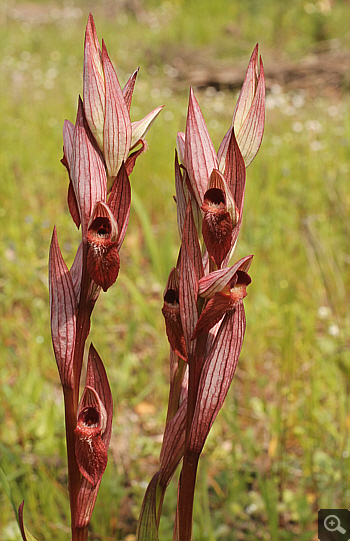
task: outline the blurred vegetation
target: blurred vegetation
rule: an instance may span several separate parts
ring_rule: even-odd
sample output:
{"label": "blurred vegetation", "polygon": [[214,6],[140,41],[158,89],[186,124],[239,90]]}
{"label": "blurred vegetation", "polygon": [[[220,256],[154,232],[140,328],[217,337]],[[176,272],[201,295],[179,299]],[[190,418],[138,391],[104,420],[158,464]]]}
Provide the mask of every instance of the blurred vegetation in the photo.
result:
{"label": "blurred vegetation", "polygon": [[[82,2],[2,0],[0,6],[1,50],[0,243],[0,307],[1,321],[0,402],[0,465],[16,506],[25,498],[25,515],[28,526],[40,540],[69,540],[69,518],[62,396],[51,346],[47,280],[48,247],[54,223],[67,264],[73,260],[80,233],[75,229],[66,207],[67,175],[61,163],[63,119],[75,119],[78,94],[82,92],[83,35],[89,10],[93,11],[99,37],[104,38],[122,85],[137,66],[141,66],[131,110],[134,121],[159,104],[167,104],[148,135],[149,151],[140,157],[132,177],[133,201],[130,225],[121,253],[121,272],[116,285],[100,297],[93,315],[91,339],[106,365],[116,406],[109,462],[93,515],[91,539],[132,541],[145,488],[157,467],[168,394],[168,349],[161,312],[162,293],[168,273],[176,260],[179,243],[174,202],[173,162],[176,132],[185,128],[188,91],[175,91],[172,58],[185,52],[195,58],[199,50],[211,59],[247,62],[257,40],[263,57],[272,53],[297,60],[319,43],[337,39],[345,49],[349,46],[349,2],[340,0],[285,0],[155,1],[150,0]],[[350,366],[349,141],[350,135],[349,94],[343,89],[315,88],[313,94],[272,85],[267,96],[266,128],[262,148],[247,173],[244,221],[234,259],[253,252],[252,282],[246,302],[247,330],[240,362],[230,393],[206,444],[200,465],[194,515],[195,541],[317,540],[317,508],[347,507],[350,498],[349,437],[350,423],[349,384]],[[231,122],[237,95],[210,87],[196,92],[216,148]],[[4,491],[0,491],[0,541],[16,541],[20,539],[11,504]],[[176,496],[176,480],[169,486],[160,533],[161,540],[171,539]]]}

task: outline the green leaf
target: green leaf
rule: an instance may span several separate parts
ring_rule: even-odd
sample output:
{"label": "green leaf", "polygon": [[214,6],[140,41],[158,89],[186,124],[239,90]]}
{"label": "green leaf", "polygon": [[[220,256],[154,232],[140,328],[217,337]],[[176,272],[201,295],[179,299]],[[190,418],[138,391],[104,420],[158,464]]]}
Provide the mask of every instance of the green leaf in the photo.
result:
{"label": "green leaf", "polygon": [[23,540],[24,541],[38,541],[29,531],[24,524],[23,517],[24,500],[19,507],[18,511],[19,525],[21,532]]}
{"label": "green leaf", "polygon": [[158,528],[156,516],[157,502],[157,488],[160,471],[158,471],[154,476],[148,486],[143,501],[136,534],[136,541],[159,541],[158,534]]}
{"label": "green leaf", "polygon": [[0,465],[0,482],[4,490],[4,491],[12,506],[16,517],[17,523],[18,521],[18,516],[17,507],[14,502],[14,501],[10,484],[3,470]]}

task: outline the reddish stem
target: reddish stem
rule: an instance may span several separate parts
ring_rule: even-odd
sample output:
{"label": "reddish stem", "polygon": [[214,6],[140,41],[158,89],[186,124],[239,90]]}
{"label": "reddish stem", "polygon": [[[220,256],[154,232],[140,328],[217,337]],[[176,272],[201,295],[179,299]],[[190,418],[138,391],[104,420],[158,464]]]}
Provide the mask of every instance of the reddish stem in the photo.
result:
{"label": "reddish stem", "polygon": [[79,490],[80,490],[81,476],[76,459],[75,450],[75,436],[74,431],[76,426],[77,418],[76,409],[74,403],[74,391],[70,388],[63,388],[64,395],[65,411],[66,439],[68,466],[69,491],[71,516],[72,537],[72,541],[75,541],[74,528],[77,510],[77,505]]}
{"label": "reddish stem", "polygon": [[185,450],[179,488],[178,504],[179,522],[179,541],[191,541],[192,531],[192,523],[193,507],[196,477],[197,470],[200,453],[192,451],[190,447],[190,435],[195,408],[197,399],[199,382],[202,368],[206,345],[207,335],[200,335],[197,339],[195,354],[192,358],[189,358],[189,374],[188,397],[186,420]]}
{"label": "reddish stem", "polygon": [[178,512],[179,514],[179,529],[178,533],[179,541],[191,541],[192,535],[192,527],[193,507],[195,487],[197,468],[200,454],[191,452],[186,452],[184,458],[180,481],[179,492]]}
{"label": "reddish stem", "polygon": [[81,476],[77,462],[75,452],[75,431],[77,420],[77,413],[79,398],[79,391],[80,379],[86,339],[89,333],[90,323],[90,318],[93,307],[93,303],[87,303],[87,297],[91,279],[88,274],[86,262],[87,258],[87,243],[83,244],[83,258],[80,299],[77,312],[76,329],[76,339],[73,363],[73,382],[74,388],[64,388],[66,436],[68,467],[68,476],[71,516],[72,541],[86,541],[88,534],[88,527],[76,529],[75,525],[77,510],[78,497],[81,483]]}

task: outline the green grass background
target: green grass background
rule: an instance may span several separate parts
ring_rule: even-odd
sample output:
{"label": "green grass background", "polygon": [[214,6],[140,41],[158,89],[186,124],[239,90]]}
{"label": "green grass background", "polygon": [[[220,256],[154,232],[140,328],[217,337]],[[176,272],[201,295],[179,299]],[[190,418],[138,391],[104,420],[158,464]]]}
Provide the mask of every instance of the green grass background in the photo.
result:
{"label": "green grass background", "polygon": [[[349,49],[349,2],[340,0],[280,1],[196,0],[115,2],[51,1],[20,2],[3,0],[0,4],[1,122],[0,175],[0,465],[16,506],[24,499],[26,524],[40,541],[69,540],[69,514],[62,397],[50,339],[47,275],[48,250],[53,225],[57,226],[60,244],[68,265],[72,262],[80,238],[66,208],[67,176],[61,163],[63,119],[75,120],[78,93],[82,92],[83,39],[88,12],[93,12],[100,40],[103,36],[122,85],[137,66],[141,67],[132,104],[132,120],[137,120],[159,104],[167,104],[148,136],[149,151],[139,159],[132,177],[133,201],[129,227],[121,253],[121,272],[116,285],[100,297],[93,315],[91,338],[106,366],[113,392],[115,412],[109,459],[92,520],[91,539],[132,541],[145,488],[156,469],[166,411],[168,387],[168,349],[161,312],[163,288],[178,251],[173,166],[176,132],[185,128],[188,90],[175,90],[171,60],[185,52],[194,59],[199,51],[212,60],[246,63],[257,40],[263,57],[277,56],[297,61],[321,42],[332,40]],[[317,508],[350,507],[349,450],[350,410],[349,404],[350,286],[349,94],[345,87],[333,93],[318,87],[308,93],[272,85],[268,92],[265,136],[259,154],[248,170],[244,218],[235,259],[253,252],[252,281],[246,301],[247,331],[239,366],[224,407],[215,424],[203,452],[198,479],[194,515],[195,541],[317,540]],[[210,88],[196,92],[216,149],[230,124],[237,95],[232,92]],[[0,489],[0,541],[20,540],[13,510],[5,492]],[[171,540],[176,497],[176,481],[169,486],[160,531],[161,541]]]}

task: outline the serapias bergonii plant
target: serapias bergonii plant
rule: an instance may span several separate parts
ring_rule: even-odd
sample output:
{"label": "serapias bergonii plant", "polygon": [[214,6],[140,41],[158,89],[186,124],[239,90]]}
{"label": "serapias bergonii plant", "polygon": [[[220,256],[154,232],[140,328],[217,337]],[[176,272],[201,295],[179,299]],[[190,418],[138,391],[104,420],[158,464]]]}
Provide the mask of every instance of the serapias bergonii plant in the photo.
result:
{"label": "serapias bergonii plant", "polygon": [[[85,386],[80,398],[79,389],[86,341],[89,335],[91,315],[101,289],[105,291],[117,280],[120,266],[119,252],[125,236],[130,212],[131,190],[129,179],[137,158],[146,148],[145,134],[163,107],[158,107],[140,121],[131,122],[129,112],[138,69],[133,73],[122,90],[103,41],[100,49],[93,18],[90,13],[86,29],[84,55],[83,100],[79,97],[75,125],[66,120],[63,127],[64,155],[62,161],[69,174],[68,205],[71,216],[77,227],[81,227],[82,238],[71,268],[67,268],[60,250],[55,228],[52,237],[49,259],[49,286],[52,342],[64,395],[65,417],[72,541],[85,541],[88,537],[88,528],[102,477],[107,464],[107,452],[111,437],[113,406],[111,390],[103,363],[92,343],[89,348]],[[23,524],[23,502],[19,509],[19,519],[22,536],[25,541],[35,539]]]}
{"label": "serapias bergonii plant", "polygon": [[216,153],[198,103],[191,88],[185,133],[179,133],[177,139],[178,152],[175,156],[175,179],[178,228],[181,244],[176,266],[171,270],[164,292],[163,312],[170,349],[170,387],[166,425],[160,456],[160,467],[147,488],[142,507],[137,530],[137,541],[157,541],[159,524],[165,491],[177,467],[182,459],[182,468],[179,480],[174,536],[174,541],[192,541],[192,516],[197,468],[200,455],[212,425],[223,404],[233,378],[242,346],[246,326],[243,302],[251,279],[248,273],[253,256],[247,255],[232,266],[228,266],[235,249],[242,219],[247,166],[252,162],[261,144],[264,129],[265,111],[265,81],[262,61],[258,62],[258,44],[252,54],[234,113],[232,123]]}
{"label": "serapias bergonii plant", "polygon": [[[143,502],[136,534],[138,541],[158,540],[158,531],[165,491],[179,463],[183,461],[179,482],[174,537],[177,541],[190,541],[192,536],[192,513],[198,460],[211,427],[223,403],[234,375],[245,332],[244,298],[251,279],[248,273],[253,255],[246,256],[232,266],[228,264],[234,252],[242,220],[246,170],[258,151],[263,136],[265,86],[263,66],[255,46],[231,124],[216,154],[198,104],[191,89],[185,133],[178,133],[175,167],[177,218],[181,244],[176,266],[170,272],[164,294],[163,314],[170,347],[170,389],[166,425],[160,457],[160,468],[149,484]],[[90,14],[85,35],[83,101],[79,97],[76,123],[64,121],[64,155],[62,162],[69,173],[68,206],[74,223],[81,228],[82,238],[71,268],[67,268],[60,250],[55,228],[52,237],[49,261],[49,281],[52,341],[64,396],[72,541],[85,541],[102,476],[106,468],[108,448],[111,436],[113,406],[111,392],[103,363],[93,345],[89,347],[85,386],[80,398],[79,391],[85,346],[89,334],[91,315],[101,289],[105,291],[117,280],[120,265],[119,252],[126,233],[130,213],[131,190],[129,179],[137,158],[146,148],[144,136],[162,108],[157,108],[140,121],[131,123],[129,113],[137,72],[133,73],[122,91],[104,43],[100,49],[93,19]],[[23,502],[18,510],[23,541],[35,540],[23,523]]]}

